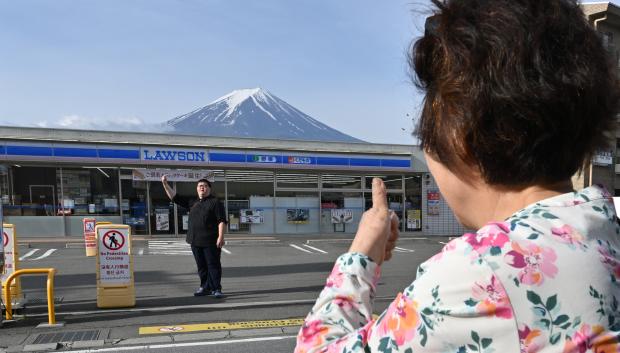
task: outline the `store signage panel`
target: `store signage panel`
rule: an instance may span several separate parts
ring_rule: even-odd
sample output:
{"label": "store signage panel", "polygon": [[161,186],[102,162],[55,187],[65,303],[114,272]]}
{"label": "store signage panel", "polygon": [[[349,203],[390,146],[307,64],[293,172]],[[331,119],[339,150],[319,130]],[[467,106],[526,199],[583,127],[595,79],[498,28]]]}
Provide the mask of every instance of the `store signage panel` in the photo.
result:
{"label": "store signage panel", "polygon": [[98,154],[96,148],[91,148],[69,147],[54,147],[53,152],[55,157],[67,157],[90,158],[97,158]]}
{"label": "store signage panel", "polygon": [[128,149],[110,149],[98,148],[98,157],[102,159],[140,159],[140,150],[138,149],[126,150]]}
{"label": "store signage panel", "polygon": [[248,154],[246,157],[246,162],[251,163],[272,164],[281,164],[282,162],[282,156],[278,155],[264,154]]}
{"label": "store signage panel", "polygon": [[316,164],[316,157],[306,156],[285,156],[285,160],[284,158],[285,163],[289,164],[298,165],[312,165]]}
{"label": "store signage panel", "polygon": [[43,146],[27,146],[11,145],[7,145],[7,155],[32,156],[39,156],[48,157],[46,156],[53,157],[53,151],[51,147]]}
{"label": "store signage panel", "polygon": [[205,150],[183,149],[175,149],[143,147],[141,150],[141,159],[144,161],[153,161],[160,162],[158,161],[179,162],[208,162],[208,152]]}
{"label": "store signage panel", "polygon": [[209,160],[212,162],[220,162],[241,163],[245,163],[246,161],[246,157],[244,153],[224,153],[212,152],[210,153],[209,154]]}
{"label": "store signage panel", "polygon": [[194,182],[205,178],[211,182],[215,182],[215,175],[214,171],[206,170],[183,170],[161,169],[153,169],[137,168],[132,170],[132,180],[137,181],[160,181],[162,176],[166,175],[169,182]]}

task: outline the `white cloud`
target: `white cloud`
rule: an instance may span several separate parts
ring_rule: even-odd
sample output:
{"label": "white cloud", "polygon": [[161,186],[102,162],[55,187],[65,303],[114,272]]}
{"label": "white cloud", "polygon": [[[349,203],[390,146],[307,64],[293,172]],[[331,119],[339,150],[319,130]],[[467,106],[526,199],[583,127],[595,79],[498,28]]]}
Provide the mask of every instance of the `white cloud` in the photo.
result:
{"label": "white cloud", "polygon": [[29,126],[48,128],[75,129],[82,130],[124,131],[139,132],[157,132],[161,133],[172,132],[172,128],[162,123],[147,123],[138,117],[119,117],[108,119],[103,119],[74,115],[66,115],[55,121],[41,121],[30,125],[26,124],[6,124],[6,125]]}

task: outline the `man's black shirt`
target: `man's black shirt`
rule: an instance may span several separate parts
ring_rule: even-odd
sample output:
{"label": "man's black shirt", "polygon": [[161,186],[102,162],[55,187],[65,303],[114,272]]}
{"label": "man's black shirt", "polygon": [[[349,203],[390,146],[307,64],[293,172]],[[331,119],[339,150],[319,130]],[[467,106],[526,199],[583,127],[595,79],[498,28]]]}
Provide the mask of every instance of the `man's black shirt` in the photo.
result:
{"label": "man's black shirt", "polygon": [[185,208],[189,209],[188,228],[186,238],[186,242],[194,246],[203,247],[216,244],[218,236],[218,225],[222,222],[226,223],[225,211],[220,201],[215,197],[210,195],[202,199],[196,198],[187,198],[177,195],[171,200],[175,203]]}

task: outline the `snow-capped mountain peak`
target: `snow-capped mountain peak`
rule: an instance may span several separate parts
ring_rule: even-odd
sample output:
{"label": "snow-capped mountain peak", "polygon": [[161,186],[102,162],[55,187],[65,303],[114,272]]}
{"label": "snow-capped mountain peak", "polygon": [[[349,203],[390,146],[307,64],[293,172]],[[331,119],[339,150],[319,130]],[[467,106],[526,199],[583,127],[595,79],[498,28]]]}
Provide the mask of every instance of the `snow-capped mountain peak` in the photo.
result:
{"label": "snow-capped mountain peak", "polygon": [[216,136],[229,136],[267,138],[277,138],[328,141],[362,142],[362,141],[335,130],[302,112],[263,88],[253,88],[236,90],[217,99],[208,105],[170,120],[165,124],[173,127],[177,132],[195,134],[202,134]]}

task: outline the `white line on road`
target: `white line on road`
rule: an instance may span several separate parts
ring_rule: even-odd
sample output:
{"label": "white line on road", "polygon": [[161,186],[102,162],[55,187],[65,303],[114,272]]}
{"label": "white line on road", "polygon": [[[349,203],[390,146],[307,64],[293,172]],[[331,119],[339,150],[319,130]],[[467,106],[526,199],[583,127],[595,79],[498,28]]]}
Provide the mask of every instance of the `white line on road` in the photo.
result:
{"label": "white line on road", "polygon": [[440,241],[439,241],[437,242],[445,245],[448,243]]}
{"label": "white line on road", "polygon": [[288,244],[292,247],[304,252],[312,254],[314,254],[310,251],[300,247],[293,244]]}
{"label": "white line on road", "polygon": [[414,252],[414,250],[410,249],[403,248],[399,247],[395,247],[395,250],[403,252]]}
{"label": "white line on road", "polygon": [[66,352],[81,353],[110,352],[118,351],[141,350],[166,349],[177,347],[186,347],[205,346],[223,344],[243,343],[250,342],[272,341],[289,339],[297,337],[295,335],[289,335],[285,336],[261,337],[241,339],[235,339],[215,341],[208,341],[166,344],[154,344],[138,346],[121,346],[110,348],[100,348],[81,350],[68,351]]}
{"label": "white line on road", "polygon": [[58,249],[49,249],[49,250],[45,252],[45,253],[38,257],[31,260],[39,260],[49,256],[50,255]]}
{"label": "white line on road", "polygon": [[223,247],[222,246],[221,250],[226,253],[229,254],[231,254],[231,252]]}
{"label": "white line on road", "polygon": [[139,254],[140,256],[144,254],[144,248],[139,248],[138,252],[138,256]]}
{"label": "white line on road", "polygon": [[190,251],[176,250],[169,250],[160,249],[156,250],[149,250],[148,254],[151,255],[189,255],[193,253]]}
{"label": "white line on road", "polygon": [[25,259],[31,256],[40,250],[38,249],[34,249],[32,250],[21,257],[19,259],[20,261]]}
{"label": "white line on road", "polygon": [[301,244],[304,246],[311,249],[322,253],[327,254],[327,252],[317,248],[310,246],[306,244]]}

